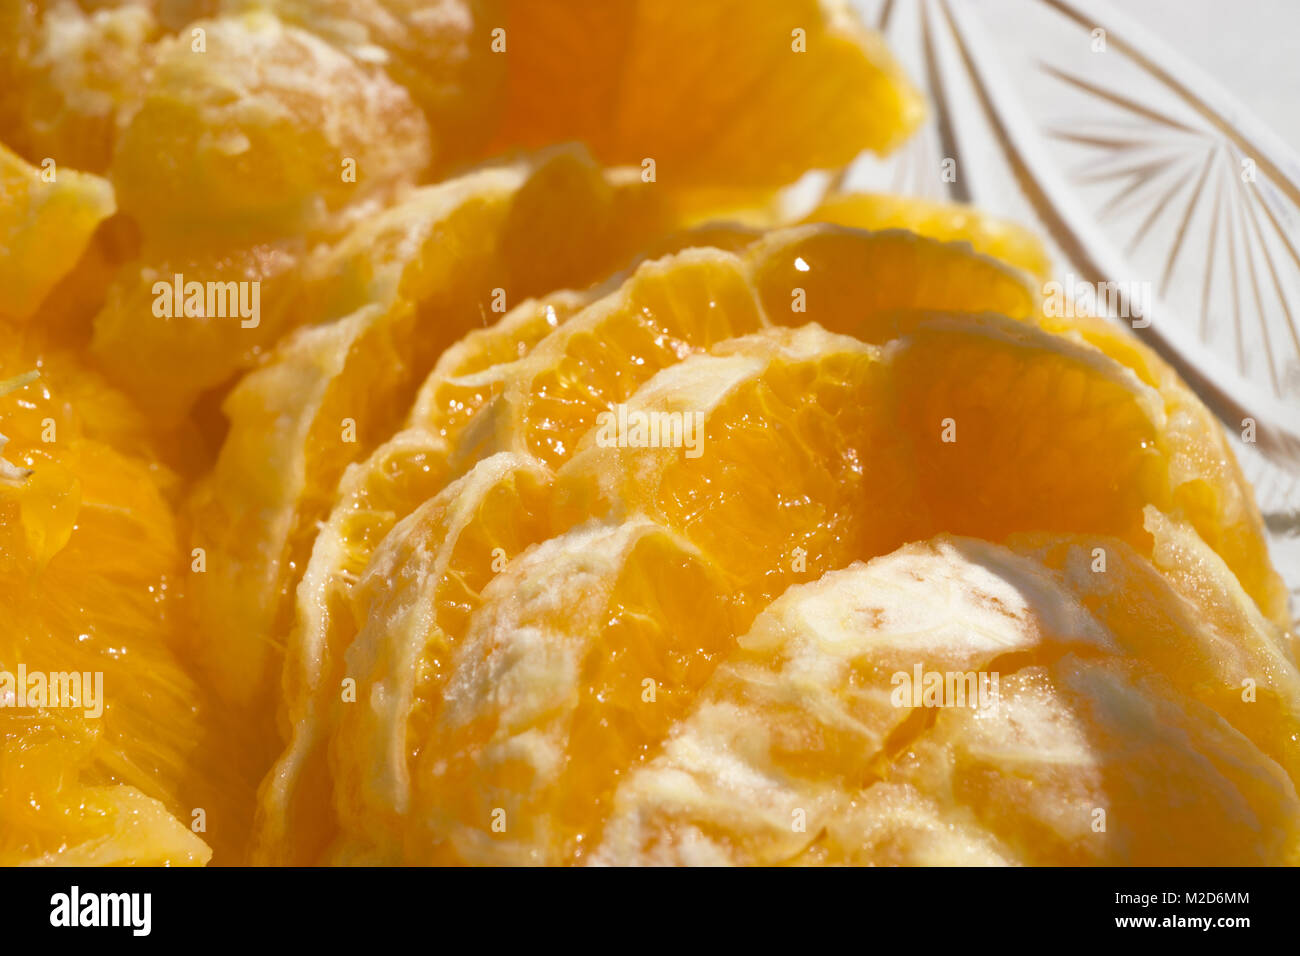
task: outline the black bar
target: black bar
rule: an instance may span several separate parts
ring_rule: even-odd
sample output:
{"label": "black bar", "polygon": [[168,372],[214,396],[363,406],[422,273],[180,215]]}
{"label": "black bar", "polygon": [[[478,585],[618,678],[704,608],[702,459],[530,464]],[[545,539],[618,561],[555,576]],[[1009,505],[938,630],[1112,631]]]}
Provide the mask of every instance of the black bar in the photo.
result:
{"label": "black bar", "polygon": [[[678,947],[684,941],[774,941],[779,933],[817,946],[846,935],[864,948],[902,938],[924,945],[982,939],[1011,941],[1143,938],[1148,942],[1203,937],[1230,944],[1257,930],[1278,935],[1292,924],[1296,881],[1294,871],[1280,869],[796,870],[591,870],[283,869],[131,870],[73,869],[0,869],[0,921],[7,950],[29,938],[52,942],[75,934],[83,941],[194,943],[322,944],[334,948],[352,941],[376,949],[414,939],[430,949],[461,948],[477,937],[492,951],[513,934],[528,945],[596,946],[642,944]],[[100,894],[149,893],[149,935],[136,935],[130,916],[143,929],[143,905],[124,910],[120,896],[109,903],[123,914],[117,927],[51,926],[61,893],[70,905],[73,885],[86,917],[100,910]],[[1247,925],[1221,925],[1245,918]]]}

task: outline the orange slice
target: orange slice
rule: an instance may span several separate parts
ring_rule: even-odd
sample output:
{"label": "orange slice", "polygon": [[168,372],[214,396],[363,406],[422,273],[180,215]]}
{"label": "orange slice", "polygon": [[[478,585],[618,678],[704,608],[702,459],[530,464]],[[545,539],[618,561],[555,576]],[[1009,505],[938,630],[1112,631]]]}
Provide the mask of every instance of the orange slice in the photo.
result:
{"label": "orange slice", "polygon": [[659,180],[676,186],[773,187],[792,181],[809,168],[842,166],[865,148],[885,152],[896,146],[920,123],[922,103],[878,37],[862,28],[843,3],[814,0],[709,3],[683,10],[667,4],[617,0],[595,6],[576,0],[540,4],[511,0],[504,36],[510,61],[506,121],[497,142],[530,146],[571,138],[584,140],[603,162],[636,165],[653,158]]}
{"label": "orange slice", "polygon": [[730,644],[732,631],[722,585],[707,562],[682,539],[647,521],[567,533],[524,553],[488,584],[452,659],[449,678],[411,777],[411,830],[440,835],[442,844],[416,843],[417,859],[474,862],[554,863],[582,858],[620,775],[645,756],[677,718],[713,669],[717,653]]}
{"label": "orange slice", "polygon": [[[214,727],[214,711],[179,662],[175,600],[183,565],[169,494],[175,491],[170,474],[151,451],[147,424],[125,401],[66,353],[50,351],[8,326],[0,338],[0,375],[15,387],[0,399],[0,439],[6,463],[0,485],[0,614],[7,623],[0,638],[0,669],[14,682],[22,669],[74,690],[72,701],[20,699],[17,682],[0,689],[8,699],[0,714],[0,763],[5,783],[0,801],[0,859],[6,862],[195,864],[210,858],[210,844],[232,851],[244,838],[231,827],[230,804],[243,768],[235,758],[216,775],[213,766],[231,756],[223,745],[198,754]],[[191,830],[196,808],[204,811],[202,832]],[[39,376],[10,377],[24,368],[38,370]]]}
{"label": "orange slice", "polygon": [[113,213],[115,204],[112,187],[99,177],[59,167],[56,161],[37,170],[0,144],[0,316],[19,321],[30,319],[61,277],[70,272],[86,248],[97,225]]}
{"label": "orange slice", "polygon": [[[457,648],[488,584],[524,549],[547,538],[545,499],[552,479],[548,470],[534,461],[510,455],[498,455],[486,460],[405,519],[385,539],[358,586],[354,599],[357,620],[366,622],[348,651],[346,673],[369,692],[369,707],[335,706],[337,732],[331,749],[336,778],[347,784],[338,802],[344,834],[342,856],[351,855],[348,847],[405,846],[404,854],[417,858],[426,842],[437,842],[437,834],[404,832],[402,819],[415,800],[410,772],[428,746]],[[313,791],[298,799],[320,799]]]}
{"label": "orange slice", "polygon": [[184,236],[201,227],[210,235],[269,237],[322,227],[329,212],[414,179],[431,161],[427,124],[405,90],[380,73],[366,68],[314,36],[260,11],[239,17],[194,22],[179,36],[160,41],[146,88],[124,117],[110,168],[122,208],[140,222],[148,236]]}
{"label": "orange slice", "polygon": [[918,490],[930,506],[933,528],[995,540],[1020,530],[1091,531],[1116,534],[1141,546],[1144,504],[1168,507],[1167,462],[1157,445],[1165,424],[1159,395],[1102,353],[1041,332],[1031,326],[989,316],[938,318],[922,322],[898,344],[892,358],[899,425],[913,440]]}

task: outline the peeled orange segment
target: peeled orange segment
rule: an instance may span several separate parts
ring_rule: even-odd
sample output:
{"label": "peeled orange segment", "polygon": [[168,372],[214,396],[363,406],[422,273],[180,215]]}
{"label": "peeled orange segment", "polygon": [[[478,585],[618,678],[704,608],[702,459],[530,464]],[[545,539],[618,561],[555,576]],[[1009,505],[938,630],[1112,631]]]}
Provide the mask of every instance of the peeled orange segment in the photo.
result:
{"label": "peeled orange segment", "polygon": [[906,310],[992,312],[1029,320],[1037,311],[1037,292],[1024,275],[957,243],[945,243],[903,231],[867,232],[831,225],[811,225],[773,231],[747,252],[758,293],[773,324],[794,325],[815,322],[832,332],[851,334],[870,343],[882,343],[898,335],[896,313]]}
{"label": "peeled orange segment", "polygon": [[105,303],[95,316],[91,350],[107,373],[145,409],[159,428],[168,429],[181,423],[202,391],[226,383],[237,370],[250,367],[303,317],[294,302],[299,265],[306,252],[299,241],[284,241],[211,249],[169,242],[165,249],[148,249],[142,258],[118,269],[108,288]]}
{"label": "peeled orange segment", "polygon": [[[759,616],[665,741],[658,755],[622,780],[593,863],[902,863],[1146,863],[1204,858],[1250,862],[1294,858],[1297,845],[1296,791],[1279,767],[1210,710],[1180,697],[1139,659],[1124,661],[1125,644],[1039,563],[985,542],[944,537],[833,573],[788,591]],[[1224,845],[1197,820],[1219,819],[1234,838]],[[1094,829],[1098,809],[1105,812],[1105,829]]]}
{"label": "peeled orange segment", "polygon": [[[314,742],[319,749],[333,735],[331,762],[340,785],[336,802],[344,833],[342,854],[419,858],[423,841],[438,843],[438,833],[404,834],[403,824],[412,808],[410,771],[435,735],[433,724],[458,646],[472,613],[481,605],[483,589],[525,548],[547,538],[545,498],[552,476],[542,465],[517,456],[500,455],[487,459],[397,525],[378,550],[353,595],[359,628],[342,664],[343,644],[326,652],[337,657],[334,689],[343,673],[357,681],[360,705],[332,707],[332,723],[321,726]],[[285,817],[296,833],[289,845],[296,847],[324,842],[291,811]],[[330,789],[305,789],[300,781],[297,803],[327,799]],[[319,760],[299,745],[280,764],[294,771],[298,755]]]}
{"label": "peeled orange segment", "polygon": [[457,455],[468,465],[496,448],[526,452],[553,467],[567,459],[601,412],[625,400],[658,370],[669,367],[691,353],[766,325],[753,295],[740,259],[715,249],[697,249],[642,265],[618,293],[599,301],[542,341],[509,375],[497,405],[466,434]]}
{"label": "peeled orange segment", "polygon": [[[120,855],[122,861],[189,863],[206,861],[210,850],[188,831],[194,806],[210,814],[212,843],[230,847],[241,839],[230,832],[219,779],[195,752],[213,720],[200,692],[177,661],[174,597],[181,565],[167,472],[143,445],[147,426],[131,408],[69,355],[27,349],[18,330],[0,327],[0,380],[36,366],[41,377],[22,376],[19,387],[0,398],[0,432],[6,439],[4,458],[27,476],[0,486],[0,671],[16,676],[21,668],[72,689],[78,706],[22,706],[16,685],[0,691],[11,698],[0,712],[0,776],[6,781],[0,804],[0,856],[7,862],[84,862]],[[108,437],[136,447],[121,452],[105,442]]]}
{"label": "peeled orange segment", "polygon": [[1165,435],[1174,500],[1179,511],[1208,545],[1228,563],[1245,589],[1272,622],[1285,628],[1291,625],[1286,586],[1269,559],[1266,530],[1251,489],[1224,434],[1223,427],[1170,366],[1134,336],[1111,323],[1088,316],[1054,316],[1044,313],[1039,321],[1044,328],[1071,339],[1090,343],[1133,371],[1147,384],[1161,393],[1168,425]]}
{"label": "peeled orange segment", "polygon": [[826,823],[823,833],[798,855],[785,862],[791,865],[910,866],[967,866],[992,867],[1024,865],[1026,859],[998,839],[968,814],[949,812],[937,799],[906,783],[879,782],[857,795],[847,806]]}
{"label": "peeled orange segment", "polygon": [[338,486],[337,499],[318,531],[297,592],[295,622],[290,635],[283,690],[289,714],[295,715],[304,704],[304,695],[321,693],[323,661],[329,647],[346,647],[356,632],[351,607],[353,587],[366,567],[377,545],[399,520],[439,493],[449,481],[450,442],[483,404],[485,390],[467,384],[453,373],[473,370],[527,348],[589,297],[589,293],[561,292],[520,304],[495,326],[474,332],[444,354],[421,388],[408,419],[414,423],[382,444],[366,460],[348,466]]}
{"label": "peeled orange segment", "polygon": [[0,316],[19,321],[31,318],[59,280],[76,265],[98,224],[114,212],[115,202],[112,187],[99,177],[59,166],[57,160],[39,169],[29,165],[4,146],[0,144]]}
{"label": "peeled orange segment", "polygon": [[1269,633],[1282,651],[1290,656],[1293,662],[1300,664],[1290,649],[1297,637],[1288,616],[1280,626],[1275,619],[1263,616],[1257,603],[1253,606],[1233,569],[1223,557],[1214,553],[1196,530],[1147,506],[1144,525],[1154,542],[1152,561],[1179,591],[1193,599],[1207,622],[1224,633],[1238,634]]}
{"label": "peeled orange segment", "polygon": [[284,342],[265,366],[250,374],[228,395],[224,407],[232,426],[212,474],[199,484],[193,500],[194,547],[201,550],[205,571],[195,575],[191,590],[197,652],[222,696],[249,709],[269,691],[273,667],[278,667],[297,573],[309,554],[317,518],[328,511],[337,479],[363,441],[373,446],[375,431],[397,419],[408,395],[403,386],[409,375],[405,347],[415,321],[412,307],[403,303],[390,312],[370,306],[339,322],[306,330]]}
{"label": "peeled orange segment", "polygon": [[534,154],[533,171],[515,199],[500,240],[500,255],[506,264],[510,304],[530,295],[566,288],[581,289],[630,265],[649,240],[679,226],[679,214],[671,198],[653,182],[645,182],[634,168],[600,166],[585,149],[563,145]]}
{"label": "peeled orange segment", "polygon": [[1029,667],[1001,677],[999,706],[988,715],[961,708],[945,708],[903,761],[897,777],[928,793],[951,794],[954,816],[974,820],[1032,865],[1258,865],[1266,862],[1295,864],[1300,857],[1300,801],[1286,773],[1214,712],[1179,695],[1138,663],[1104,659],[1095,661],[1069,655],[1049,665]]}
{"label": "peeled orange segment", "polygon": [[1121,541],[1100,537],[1027,537],[1015,546],[1050,568],[1107,629],[1125,652],[1167,677],[1180,693],[1212,709],[1285,769],[1293,781],[1300,780],[1300,672],[1286,653],[1283,633],[1264,619],[1227,567],[1190,529],[1179,529],[1152,507],[1147,510],[1147,529],[1156,539],[1152,564]]}
{"label": "peeled orange segment", "polygon": [[[1188,433],[1190,410],[1168,413],[1169,403],[1130,369],[1081,342],[994,317],[963,317],[907,322],[915,329],[893,354],[900,426],[915,438],[918,486],[933,508],[934,528],[999,540],[1011,531],[1087,531],[1120,536],[1149,556],[1152,538],[1143,527],[1145,505],[1190,521],[1202,537],[1224,549],[1220,556],[1249,581],[1271,580],[1275,572],[1265,563],[1242,527],[1244,515],[1254,513],[1247,487],[1232,477],[1236,463],[1213,430],[1201,438]],[[1189,444],[1201,442],[1203,453],[1191,455]],[[1235,540],[1242,548],[1224,547]]]}
{"label": "peeled orange segment", "polygon": [[299,588],[296,621],[291,638],[284,691],[291,712],[299,695],[319,689],[322,651],[333,643],[331,629],[352,627],[351,589],[367,565],[375,548],[396,523],[441,491],[449,479],[449,443],[484,402],[475,389],[459,386],[455,372],[474,370],[498,357],[512,355],[541,337],[590,294],[562,292],[520,304],[496,325],[473,333],[443,354],[421,388],[408,419],[414,423],[382,444],[365,460],[349,466],[338,484],[337,500],[319,530]]}
{"label": "peeled orange segment", "polygon": [[1158,448],[1165,418],[1159,396],[1128,371],[1101,353],[1007,320],[989,316],[940,318],[923,322],[895,346],[890,362],[896,384],[899,427],[913,439],[918,491],[930,505],[935,528],[995,540],[1021,530],[1088,531],[1116,534],[1142,547],[1142,508],[1148,503],[1168,507],[1167,463]]}
{"label": "peeled orange segment", "polygon": [[686,186],[775,187],[791,181],[810,168],[842,166],[865,148],[885,153],[899,144],[921,121],[923,105],[880,39],[857,22],[845,3],[814,0],[707,3],[684,9],[673,3],[623,0],[597,4],[568,0],[543,4],[510,0],[504,37],[509,57],[508,105],[499,143],[532,146],[564,139],[583,139],[603,162],[639,165],[645,157],[655,160],[659,182]]}
{"label": "peeled orange segment", "polygon": [[803,221],[810,223],[832,223],[859,229],[874,231],[905,229],[926,237],[946,242],[968,242],[975,251],[1022,270],[1040,280],[1048,279],[1051,271],[1051,262],[1041,242],[1033,232],[1013,222],[988,215],[969,205],[937,202],[917,198],[867,193],[842,193],[832,195],[819,204]]}
{"label": "peeled orange segment", "polygon": [[[415,180],[432,157],[427,123],[404,89],[380,72],[360,64],[313,35],[260,11],[243,16],[197,21],[179,35],[159,42],[152,69],[139,101],[125,114],[110,169],[121,205],[153,237],[185,235],[200,227],[215,235],[269,237],[324,227],[328,214],[366,197],[382,196],[395,185]],[[203,52],[194,52],[195,30],[202,31]]]}
{"label": "peeled orange segment", "polygon": [[881,410],[889,408],[889,384],[876,347],[808,325],[798,330],[772,329],[717,345],[713,355],[692,357],[660,373],[639,390],[619,413],[612,412],[586,434],[579,452],[557,475],[556,520],[561,527],[588,515],[618,519],[643,513],[685,535],[725,571],[741,614],[750,616],[794,580],[805,580],[860,556],[890,551],[906,538],[917,517],[904,446]]}
{"label": "peeled orange segment", "polygon": [[408,832],[415,836],[410,861],[554,863],[580,859],[595,840],[618,777],[650,755],[712,670],[718,654],[730,646],[732,631],[723,585],[712,566],[683,539],[645,520],[614,527],[596,527],[564,534],[525,552],[488,584],[451,659],[447,682],[412,774]]}
{"label": "peeled orange segment", "polygon": [[493,53],[491,30],[505,24],[502,0],[268,0],[222,0],[223,13],[263,6],[284,21],[312,32],[361,63],[380,65],[396,83],[405,88],[427,117],[439,166],[479,153],[494,127],[484,119],[499,114],[503,106],[505,71],[509,57]]}
{"label": "peeled orange segment", "polygon": [[[890,555],[827,574],[812,583],[792,587],[759,615],[665,742],[661,754],[629,775],[620,785],[594,862],[774,864],[814,854],[819,862],[869,862],[854,845],[857,833],[834,832],[888,772],[891,759],[924,728],[933,711],[924,704],[925,674],[996,672],[1003,661],[1045,660],[1071,647],[1099,654],[1109,643],[1104,631],[1037,564],[999,547],[975,540],[942,538],[903,547]],[[944,685],[961,695],[961,706],[978,708],[992,703],[996,685],[953,680]],[[923,811],[925,803],[909,799],[900,810]]]}
{"label": "peeled orange segment", "polygon": [[[294,332],[229,394],[225,406],[231,428],[215,469],[196,492],[194,545],[205,549],[209,569],[193,592],[198,646],[222,694],[249,706],[268,697],[293,617],[292,594],[309,558],[318,523],[330,513],[344,469],[390,435],[442,348],[487,319],[489,307],[560,287],[589,285],[614,268],[647,220],[622,213],[644,207],[640,188],[612,183],[579,151],[562,148],[512,165],[470,173],[469,178],[415,191],[374,225],[363,224],[326,255],[336,267],[331,274],[333,294],[322,301],[336,310],[357,307],[343,318]],[[534,262],[536,249],[524,239],[541,235],[575,254],[556,260],[554,273]],[[582,216],[569,217],[567,199],[586,204]],[[575,253],[584,243],[590,251],[585,259]]]}
{"label": "peeled orange segment", "polygon": [[146,5],[131,3],[98,6],[89,12],[76,3],[41,2],[37,3],[6,3],[0,11],[0,139],[34,162],[49,156],[61,165],[101,173],[107,166],[113,149],[117,108],[136,93],[148,63],[150,44],[157,30],[154,14]]}
{"label": "peeled orange segment", "polygon": [[[347,769],[341,774],[352,811],[368,808],[372,816],[354,815],[348,823],[366,832],[396,833],[392,817],[407,801],[406,753],[418,752],[424,727],[419,715],[431,707],[451,649],[484,584],[522,547],[545,537],[538,525],[544,513],[540,500],[551,476],[537,464],[510,456],[496,456],[434,496],[389,533],[368,567],[350,575],[358,584],[349,593],[331,592],[332,605],[320,606],[315,615],[302,613],[287,669],[286,704],[295,732],[262,791],[257,852],[268,862],[317,859],[336,831],[332,780],[325,763],[325,747],[342,722],[347,733],[334,759]],[[359,712],[336,704],[345,676],[358,687]],[[353,646],[346,668],[343,654]]]}

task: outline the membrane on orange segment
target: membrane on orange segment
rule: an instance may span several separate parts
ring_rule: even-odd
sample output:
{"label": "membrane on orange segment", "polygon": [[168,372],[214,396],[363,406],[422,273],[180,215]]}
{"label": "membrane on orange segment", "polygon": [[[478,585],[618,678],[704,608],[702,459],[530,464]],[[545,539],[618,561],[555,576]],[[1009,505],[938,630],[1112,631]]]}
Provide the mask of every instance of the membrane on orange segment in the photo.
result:
{"label": "membrane on orange segment", "polygon": [[[411,801],[403,831],[415,835],[408,859],[418,861],[549,863],[571,861],[583,855],[616,782],[665,733],[712,670],[716,655],[731,642],[732,629],[723,585],[709,562],[680,537],[646,521],[576,530],[526,551],[488,584],[454,652],[444,692],[436,702],[422,750],[411,771]],[[400,859],[400,848],[384,845],[364,848],[371,858]]]}
{"label": "membrane on orange segment", "polygon": [[977,818],[990,833],[1017,849],[1027,864],[1222,865],[1295,865],[1300,857],[1297,828],[1300,816],[1295,787],[1280,767],[1210,709],[1180,695],[1138,661],[1090,660],[1069,655],[1052,664],[1024,669],[1002,679],[999,706],[989,720],[957,707],[941,711],[932,730],[920,739],[899,775],[927,793],[952,793],[958,811]]}
{"label": "membrane on orange segment", "polygon": [[[201,225],[210,235],[266,238],[325,227],[329,214],[348,204],[414,180],[431,160],[427,123],[406,92],[383,73],[360,64],[306,31],[284,24],[265,12],[193,22],[183,35],[159,41],[147,85],[123,117],[110,171],[122,209],[138,220],[148,236],[183,236]],[[355,176],[345,176],[347,162],[354,163]]]}
{"label": "membrane on orange segment", "polygon": [[10,476],[0,482],[0,668],[7,675],[43,675],[49,687],[71,688],[72,700],[32,702],[14,682],[5,686],[6,706],[0,712],[0,834],[0,858],[5,862],[202,864],[213,852],[190,828],[192,807],[203,807],[211,819],[210,842],[230,850],[242,841],[231,826],[227,788],[235,790],[238,767],[232,764],[227,785],[213,770],[198,748],[214,716],[177,658],[174,597],[181,561],[167,472],[149,450],[148,427],[131,408],[69,354],[47,350],[8,326],[0,338],[0,376],[16,387],[0,398],[0,440]]}
{"label": "membrane on orange segment", "polygon": [[[1269,632],[1283,652],[1296,637],[1294,625],[1288,617],[1280,626],[1274,618],[1263,615],[1258,603],[1243,599],[1249,596],[1233,568],[1223,556],[1214,552],[1192,522],[1175,520],[1149,505],[1145,510],[1144,526],[1154,541],[1152,560],[1165,576],[1184,594],[1192,595],[1209,622],[1227,633]],[[1300,664],[1293,652],[1292,659]]]}
{"label": "membrane on orange segment", "polygon": [[[622,781],[592,861],[604,863],[777,863],[797,859],[870,793],[898,751],[925,725],[923,685],[910,683],[917,673],[995,672],[1001,661],[1046,657],[1072,647],[1100,652],[1108,643],[1106,634],[1034,563],[983,541],[943,538],[907,546],[867,564],[856,564],[789,589],[758,616],[653,758]],[[986,706],[996,687],[952,682],[964,694],[962,706]],[[820,846],[829,863],[854,852],[851,839],[842,845]],[[940,846],[929,850],[941,864],[955,848]]]}
{"label": "membrane on orange segment", "polygon": [[834,0],[723,2],[682,8],[623,0],[596,5],[573,0],[542,4],[511,0],[503,37],[510,58],[506,119],[497,142],[531,146],[571,138],[584,140],[602,162],[636,165],[653,158],[658,180],[677,186],[721,186],[746,189],[782,186],[811,168],[843,166],[865,148],[887,153],[913,131],[924,113],[921,101],[879,38],[861,26],[845,4]]}
{"label": "membrane on orange segment", "polygon": [[[355,591],[353,603],[360,630],[347,652],[346,672],[369,694],[364,707],[335,709],[331,753],[345,844],[358,847],[405,846],[407,855],[419,855],[421,839],[437,840],[435,834],[406,832],[402,820],[412,802],[411,768],[427,747],[456,651],[487,584],[527,547],[548,539],[545,502],[552,476],[547,468],[524,457],[502,454],[485,460],[398,524],[381,545]],[[298,799],[320,799],[317,793],[303,793]]]}
{"label": "membrane on orange segment", "polygon": [[96,227],[115,211],[114,191],[106,181],[94,175],[60,167],[52,158],[39,169],[30,165],[0,143],[0,315],[16,322],[30,319],[59,280],[72,269],[87,246]]}
{"label": "membrane on orange segment", "polygon": [[[1296,853],[1296,793],[1280,769],[1210,710],[1180,699],[1149,668],[1120,658],[1121,643],[1045,567],[996,545],[943,536],[793,588],[762,613],[652,759],[621,782],[591,861],[599,863],[851,863],[856,864],[1149,863],[1202,858],[1260,863],[1290,860]],[[1196,822],[1221,818],[1230,842]],[[1094,827],[1098,807],[1106,812],[1106,828]]]}
{"label": "membrane on orange segment", "polygon": [[969,205],[873,193],[840,193],[826,197],[803,221],[807,223],[832,223],[859,229],[878,231],[904,229],[944,242],[961,241],[969,242],[975,251],[1020,269],[1041,280],[1047,279],[1051,272],[1051,263],[1043,244],[1033,232],[1013,222],[988,215]]}
{"label": "membrane on orange segment", "polygon": [[[223,696],[249,704],[266,699],[292,619],[292,592],[309,557],[317,521],[328,515],[343,469],[391,434],[418,383],[443,347],[481,322],[487,305],[565,285],[587,285],[612,269],[649,219],[623,212],[651,209],[636,186],[608,180],[581,153],[566,149],[469,174],[469,178],[417,190],[377,223],[358,225],[360,238],[346,239],[326,255],[335,265],[328,304],[345,316],[292,334],[228,395],[225,407],[232,425],[214,472],[195,495],[196,544],[208,554],[208,572],[197,581],[194,596],[198,648]],[[575,251],[585,241],[592,252],[584,259],[576,255],[557,261],[554,275],[521,260],[534,252],[521,238],[548,234]],[[566,215],[566,195],[590,206],[578,218]],[[569,183],[569,192],[554,191],[559,183]]]}
{"label": "membrane on orange segment", "polygon": [[1162,673],[1182,694],[1214,710],[1247,737],[1295,780],[1300,780],[1300,672],[1288,655],[1283,632],[1264,618],[1219,557],[1191,529],[1179,527],[1155,509],[1147,507],[1145,525],[1156,541],[1150,562],[1122,541],[1102,537],[1030,535],[1015,539],[1013,546],[1046,566],[1110,632],[1124,651]]}

